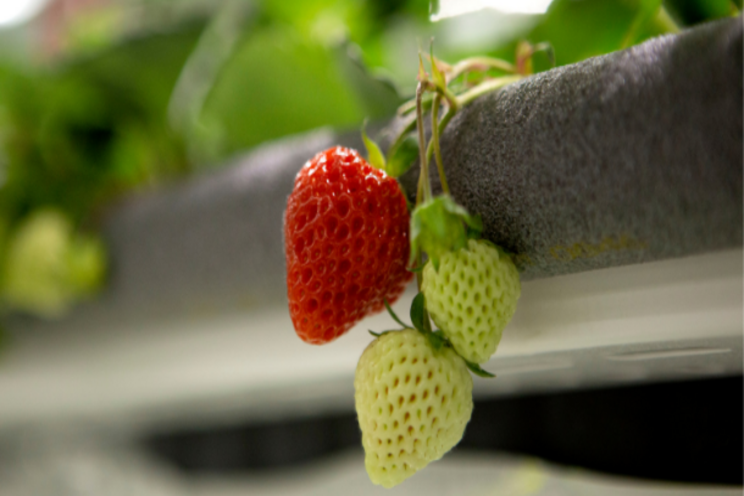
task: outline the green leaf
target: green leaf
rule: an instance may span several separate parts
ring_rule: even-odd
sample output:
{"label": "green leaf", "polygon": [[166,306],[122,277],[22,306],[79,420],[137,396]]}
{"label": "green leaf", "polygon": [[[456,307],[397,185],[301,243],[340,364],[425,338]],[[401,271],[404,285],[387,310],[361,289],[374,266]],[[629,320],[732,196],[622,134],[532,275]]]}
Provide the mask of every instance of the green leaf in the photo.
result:
{"label": "green leaf", "polygon": [[470,217],[471,222],[467,223],[467,235],[468,239],[480,239],[482,234],[483,229],[482,220],[480,213]]}
{"label": "green leaf", "polygon": [[381,170],[386,171],[386,164],[384,156],[378,144],[367,136],[366,131],[366,126],[367,122],[366,118],[362,127],[362,137],[367,151],[369,163],[376,168]]}
{"label": "green leaf", "polygon": [[412,214],[411,221],[411,254],[409,265],[414,265],[416,252],[420,249],[427,253],[435,268],[438,269],[439,258],[445,254],[465,247],[469,236],[466,227],[478,235],[482,230],[482,221],[479,216],[472,216],[461,206],[457,204],[448,195],[442,195],[419,205]]}
{"label": "green leaf", "polygon": [[423,293],[419,292],[412,301],[410,312],[410,317],[414,327],[422,333],[428,332],[425,326],[425,298]]}
{"label": "green leaf", "polygon": [[448,212],[454,215],[460,216],[468,227],[480,233],[483,229],[481,214],[470,215],[465,208],[456,203],[450,196],[443,196],[443,206]]}
{"label": "green leaf", "polygon": [[383,301],[386,309],[392,318],[405,329],[411,329],[413,328],[409,325],[404,323],[391,308],[386,298]]}
{"label": "green leaf", "polygon": [[[643,4],[653,0],[613,0],[593,1],[553,0],[547,12],[541,16],[536,26],[528,33],[521,36],[536,45],[548,40],[554,48],[556,65],[561,66],[620,49]],[[652,20],[639,31],[635,43],[667,31]],[[488,54],[497,57],[510,57],[516,45],[513,41],[499,49]],[[550,68],[548,64],[535,60],[535,71],[546,70]]]}
{"label": "green leaf", "polygon": [[399,94],[393,82],[384,74],[373,72],[363,61],[364,55],[355,44],[349,41],[336,47],[333,51],[335,60],[341,75],[358,100],[361,111],[372,120],[387,120],[394,114],[403,101],[403,97]]}
{"label": "green leaf", "polygon": [[641,30],[652,18],[661,7],[662,5],[662,0],[641,0],[635,17],[628,29],[622,41],[621,45],[622,49],[631,46],[636,39]]}
{"label": "green leaf", "polygon": [[201,112],[212,88],[221,74],[221,69],[230,59],[245,33],[251,30],[258,16],[254,15],[257,10],[250,2],[227,1],[222,3],[215,11],[186,62],[172,90],[168,104],[168,119],[173,128],[182,134],[189,147],[190,158],[197,163],[211,163],[217,161],[221,144],[221,133],[213,128],[205,128],[199,118]]}
{"label": "green leaf", "polygon": [[378,333],[374,331],[370,330],[367,331],[373,336],[377,338],[378,338],[389,333],[396,332],[400,331],[398,330],[386,330]]}
{"label": "green leaf", "polygon": [[495,378],[495,375],[483,369],[476,363],[464,360],[467,366],[475,375],[486,378]]}
{"label": "green leaf", "polygon": [[396,178],[408,171],[417,160],[419,151],[417,139],[414,136],[410,135],[401,142],[394,149],[390,150],[390,157],[388,162],[386,171],[388,175]]}
{"label": "green leaf", "polygon": [[683,25],[691,26],[703,22],[728,16],[736,16],[741,5],[741,0],[668,0],[663,2],[666,9]]}
{"label": "green leaf", "polygon": [[551,43],[547,42],[541,42],[533,47],[533,58],[536,53],[544,53],[548,59],[549,65],[551,69],[556,67],[555,55],[555,51]]}
{"label": "green leaf", "polygon": [[439,350],[443,347],[448,346],[448,342],[442,331],[437,331],[428,333],[427,336],[431,345],[435,350]]}
{"label": "green leaf", "polygon": [[322,126],[340,127],[358,125],[366,114],[354,90],[339,69],[338,58],[332,50],[318,42],[301,37],[289,25],[268,23],[254,28],[241,39],[229,61],[224,65],[205,103],[200,119],[202,125],[222,134],[224,153],[252,147],[262,142]]}

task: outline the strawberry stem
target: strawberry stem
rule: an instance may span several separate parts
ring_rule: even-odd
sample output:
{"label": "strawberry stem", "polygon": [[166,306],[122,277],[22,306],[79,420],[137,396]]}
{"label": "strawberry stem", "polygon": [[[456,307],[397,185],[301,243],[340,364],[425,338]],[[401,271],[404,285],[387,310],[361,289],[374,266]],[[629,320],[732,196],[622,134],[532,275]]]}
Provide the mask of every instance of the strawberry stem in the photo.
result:
{"label": "strawberry stem", "polygon": [[509,73],[516,73],[517,71],[515,66],[503,60],[487,57],[473,57],[461,61],[454,65],[448,75],[448,83],[466,72],[474,71],[478,70],[483,71],[491,69],[500,70]]}
{"label": "strawberry stem", "polygon": [[[451,108],[450,107],[439,123],[437,132],[438,136],[442,134],[447,125],[455,115],[456,111]],[[426,151],[427,162],[430,161],[434,152],[434,148],[435,146],[433,141],[434,140],[430,141]]]}
{"label": "strawberry stem", "polygon": [[[437,95],[445,98],[448,102],[449,108],[454,109],[455,111],[459,109],[460,105],[456,95],[448,88],[444,86],[443,90],[438,88]],[[437,102],[436,97],[433,105]]]}
{"label": "strawberry stem", "polygon": [[430,200],[432,196],[429,175],[427,155],[424,150],[427,150],[424,129],[422,102],[422,98],[424,91],[424,82],[420,81],[417,86],[416,93],[417,128],[418,134],[420,163],[421,167],[420,172],[417,199],[416,205],[420,205],[421,201],[426,201]]}
{"label": "strawberry stem", "polygon": [[457,99],[460,106],[464,106],[467,105],[479,97],[483,95],[518,81],[525,76],[519,75],[510,75],[488,80],[459,95]]}
{"label": "strawberry stem", "polygon": [[[416,106],[416,101],[415,96],[414,98],[406,102],[399,107],[397,111],[397,116],[402,116],[406,115],[415,110]],[[433,96],[427,93],[424,96],[422,100],[422,104],[425,111],[429,109],[431,105],[433,100]]]}
{"label": "strawberry stem", "polygon": [[[438,112],[441,101],[441,97],[438,93],[434,99],[432,110],[432,136],[431,145],[433,145],[434,153],[438,170],[440,181],[444,194],[449,195],[450,192],[445,173],[442,160],[439,139],[439,125]],[[428,161],[428,150],[427,148],[427,163]]]}
{"label": "strawberry stem", "polygon": [[383,301],[386,309],[395,322],[402,326],[405,329],[412,329],[413,327],[403,322],[392,309],[388,302],[386,298]]}
{"label": "strawberry stem", "polygon": [[481,377],[488,378],[496,378],[495,374],[494,374],[483,369],[479,364],[463,359],[468,369],[476,375]]}

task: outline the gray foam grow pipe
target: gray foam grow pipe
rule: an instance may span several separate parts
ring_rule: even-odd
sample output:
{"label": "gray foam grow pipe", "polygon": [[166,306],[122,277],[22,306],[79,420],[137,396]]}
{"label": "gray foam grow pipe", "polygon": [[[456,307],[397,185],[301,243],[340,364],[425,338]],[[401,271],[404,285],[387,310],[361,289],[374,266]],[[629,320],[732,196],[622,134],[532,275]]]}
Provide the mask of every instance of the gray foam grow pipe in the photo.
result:
{"label": "gray foam grow pipe", "polygon": [[[729,19],[649,41],[631,49],[542,73],[475,101],[454,119],[443,136],[443,154],[453,195],[473,212],[482,213],[487,238],[515,253],[527,279],[708,252],[742,246],[742,20]],[[262,146],[219,171],[160,191],[136,197],[117,208],[105,227],[113,262],[110,285],[98,300],[75,311],[66,322],[71,326],[114,318],[135,321],[178,314],[201,314],[282,302],[285,298],[282,215],[298,169],[315,153],[336,144],[362,147],[357,133],[342,136],[324,130]],[[410,173],[402,181],[409,192],[415,177]]]}
{"label": "gray foam grow pipe", "polygon": [[[661,37],[630,49],[542,73],[482,98],[458,114],[443,137],[442,152],[452,195],[470,210],[482,214],[487,238],[517,254],[525,279],[529,279],[719,250],[742,245],[742,18],[707,24],[676,36]],[[412,177],[407,177],[408,190],[413,192]]]}

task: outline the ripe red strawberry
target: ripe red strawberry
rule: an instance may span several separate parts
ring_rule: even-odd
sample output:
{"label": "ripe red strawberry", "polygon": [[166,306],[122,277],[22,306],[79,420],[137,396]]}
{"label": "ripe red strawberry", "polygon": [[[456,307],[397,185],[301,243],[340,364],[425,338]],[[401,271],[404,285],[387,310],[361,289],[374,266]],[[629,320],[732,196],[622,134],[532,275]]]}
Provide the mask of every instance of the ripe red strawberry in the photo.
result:
{"label": "ripe red strawberry", "polygon": [[296,177],[294,189],[289,197],[285,217],[285,244],[289,309],[298,336],[310,344],[324,344],[342,335],[361,319],[384,308],[384,299],[391,303],[399,297],[413,275],[406,268],[409,251],[409,216],[405,198],[395,179],[369,165],[356,151],[341,147],[334,147],[318,154],[304,165]]}

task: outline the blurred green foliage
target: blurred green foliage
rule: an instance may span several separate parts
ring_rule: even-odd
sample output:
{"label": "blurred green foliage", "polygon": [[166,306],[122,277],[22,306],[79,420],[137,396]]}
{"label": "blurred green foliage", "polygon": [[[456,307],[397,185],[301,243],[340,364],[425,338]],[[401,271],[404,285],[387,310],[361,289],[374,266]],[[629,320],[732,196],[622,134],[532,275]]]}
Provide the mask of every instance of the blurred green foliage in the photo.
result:
{"label": "blurred green foliage", "polygon": [[[418,46],[435,36],[437,56],[450,61],[483,52],[512,61],[518,40],[552,44],[558,66],[609,52],[683,26],[737,13],[741,0],[669,0],[643,0],[555,0],[545,15],[506,17],[487,11],[431,23],[428,0],[222,0],[218,2],[138,0],[135,19],[122,10],[96,12],[72,24],[63,55],[45,63],[23,65],[0,59],[0,310],[23,310],[46,316],[59,315],[102,283],[106,256],[99,242],[84,232],[94,232],[107,205],[126,192],[220,163],[226,156],[270,140],[322,126],[357,128],[364,118],[389,118],[415,85]],[[547,61],[537,57],[535,70],[548,69]],[[172,15],[180,9],[190,15]]]}
{"label": "blurred green foliage", "polygon": [[[276,137],[326,125],[354,127],[367,111],[362,100],[355,95],[353,87],[345,81],[334,52],[318,43],[304,39],[288,27],[273,26],[258,30],[236,49],[234,55],[224,68],[220,78],[216,83],[204,108],[203,119],[221,127],[230,148],[245,148]],[[383,110],[394,111],[397,101],[393,99],[393,105]],[[255,77],[260,71],[263,77]]]}
{"label": "blurred green foliage", "polygon": [[2,123],[4,177],[0,197],[0,210],[11,223],[42,206],[59,208],[67,213],[75,223],[89,220],[96,210],[114,195],[138,185],[152,182],[162,176],[189,170],[180,137],[172,132],[164,115],[171,89],[198,35],[194,29],[171,35],[151,36],[114,47],[106,53],[45,70],[14,70],[4,67],[0,73],[0,108]]}

